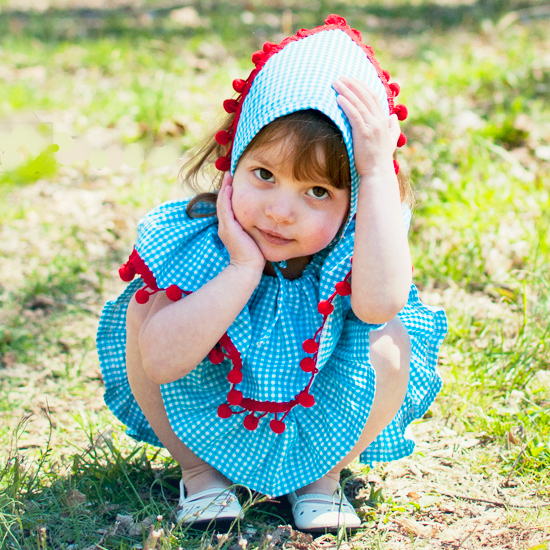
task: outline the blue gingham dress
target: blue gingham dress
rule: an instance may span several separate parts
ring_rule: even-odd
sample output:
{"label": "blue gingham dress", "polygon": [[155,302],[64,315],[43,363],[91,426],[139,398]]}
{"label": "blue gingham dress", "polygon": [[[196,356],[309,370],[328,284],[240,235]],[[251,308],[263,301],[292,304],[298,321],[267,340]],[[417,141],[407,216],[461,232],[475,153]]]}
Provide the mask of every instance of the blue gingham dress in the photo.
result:
{"label": "blue gingham dress", "polygon": [[[350,215],[341,236],[326,249],[316,253],[299,278],[292,280],[264,275],[247,304],[227,331],[243,362],[243,380],[237,387],[244,397],[258,401],[289,402],[309,383],[310,374],[302,371],[298,363],[306,356],[301,343],[313,336],[323,321],[316,304],[332,295],[336,283],[343,280],[351,268],[359,178],[355,168],[351,127],[337,102],[332,83],[342,75],[361,78],[379,95],[384,111],[389,114],[389,101],[379,75],[361,48],[345,31],[330,29],[293,42],[271,57],[257,74],[243,104],[231,152],[231,172],[247,145],[262,127],[278,117],[302,109],[317,109],[329,117],[341,130],[350,161],[351,181]],[[319,371],[310,389],[316,404],[310,408],[295,406],[284,420],[287,429],[278,435],[269,428],[270,414],[260,419],[255,431],[246,430],[241,413],[222,420],[217,414],[217,407],[225,402],[230,385],[226,377],[231,367],[229,360],[215,366],[206,358],[185,378],[160,386],[169,421],[176,435],[195,453],[233,481],[272,496],[288,493],[321,477],[346,456],[358,440],[367,419],[375,394],[375,372],[369,361],[369,333],[382,327],[363,323],[352,313],[349,296],[335,296],[334,310],[328,317],[322,330],[316,365]],[[195,291],[227,267],[230,257],[217,235],[217,217],[189,219],[185,211],[188,200],[168,202],[150,211],[139,223],[136,250],[153,274],[160,289],[174,284],[186,291]],[[394,460],[412,453],[415,444],[406,430],[413,419],[422,417],[441,388],[441,379],[436,368],[438,351],[447,329],[444,311],[420,303],[416,288],[412,286],[407,304],[398,315],[409,332],[412,348],[410,379],[406,397],[396,417],[360,456],[365,463]],[[127,303],[143,283],[138,279],[132,282],[116,301],[107,302],[100,321],[97,344],[106,389],[105,400],[116,416],[127,426],[131,437],[156,445],[161,445],[137,404],[128,385],[125,361]],[[403,209],[408,224],[411,211]]]}
{"label": "blue gingham dress", "polygon": [[[352,312],[349,297],[338,296],[322,334],[318,365],[321,369],[310,390],[317,403],[312,408],[294,407],[285,420],[286,431],[276,435],[269,427],[270,414],[261,419],[257,430],[249,431],[243,425],[243,414],[222,419],[217,416],[217,407],[226,400],[229,384],[226,377],[231,367],[229,360],[215,366],[206,358],[185,378],[160,386],[170,424],[177,436],[195,453],[233,481],[272,496],[288,493],[319,478],[347,455],[358,439],[368,416],[375,392],[375,373],[369,361],[369,332],[382,326],[362,323]],[[277,277],[264,275],[248,303],[227,332],[243,358],[243,382],[237,386],[246,397],[262,401],[289,401],[307,384],[310,375],[299,368],[299,361],[306,355],[300,344],[315,332],[323,320],[316,305],[323,297],[323,279],[342,278],[349,269],[353,238],[352,223],[338,246],[316,254],[297,280],[285,280],[277,269]],[[228,266],[229,257],[217,235],[216,217],[189,219],[185,211],[188,200],[164,203],[140,220],[136,249],[154,274],[160,288],[175,284],[193,292]],[[416,288],[412,285],[408,302],[399,315],[408,330],[412,345],[411,373],[407,395],[394,420],[360,456],[363,463],[394,460],[412,453],[415,444],[405,431],[411,421],[425,413],[442,385],[436,366],[438,350],[446,331],[446,319],[442,310],[425,306],[419,301]],[[162,446],[135,400],[128,383],[125,364],[126,310],[131,297],[142,285],[141,279],[132,282],[117,300],[106,303],[100,322],[97,343],[105,385],[105,401],[114,414],[126,425],[128,434],[140,441]]]}

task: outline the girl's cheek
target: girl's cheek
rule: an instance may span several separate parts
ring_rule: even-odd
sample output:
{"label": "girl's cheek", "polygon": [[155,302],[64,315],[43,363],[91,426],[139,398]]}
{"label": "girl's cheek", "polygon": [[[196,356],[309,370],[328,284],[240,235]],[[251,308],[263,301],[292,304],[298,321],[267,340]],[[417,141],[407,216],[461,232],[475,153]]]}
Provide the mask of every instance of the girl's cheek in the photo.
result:
{"label": "girl's cheek", "polygon": [[232,200],[232,205],[235,218],[241,225],[245,224],[248,219],[250,218],[251,214],[252,197],[249,197],[246,192],[240,189],[236,189],[233,193]]}

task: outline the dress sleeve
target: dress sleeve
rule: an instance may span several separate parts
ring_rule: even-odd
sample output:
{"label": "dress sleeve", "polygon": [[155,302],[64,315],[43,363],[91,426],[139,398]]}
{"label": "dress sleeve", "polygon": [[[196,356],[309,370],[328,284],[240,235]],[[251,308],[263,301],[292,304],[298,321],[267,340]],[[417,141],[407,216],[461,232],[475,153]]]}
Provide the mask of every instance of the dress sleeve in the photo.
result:
{"label": "dress sleeve", "polygon": [[[229,256],[217,234],[218,224],[215,214],[207,217],[193,218],[189,217],[186,210],[190,199],[166,202],[157,207],[143,217],[138,224],[138,233],[136,243],[128,262],[121,269],[121,277],[127,272],[126,280],[130,280],[134,274],[140,275],[147,288],[154,292],[165,289],[173,285],[185,292],[193,292],[217,275],[229,262]],[[204,208],[212,208],[205,204]]]}

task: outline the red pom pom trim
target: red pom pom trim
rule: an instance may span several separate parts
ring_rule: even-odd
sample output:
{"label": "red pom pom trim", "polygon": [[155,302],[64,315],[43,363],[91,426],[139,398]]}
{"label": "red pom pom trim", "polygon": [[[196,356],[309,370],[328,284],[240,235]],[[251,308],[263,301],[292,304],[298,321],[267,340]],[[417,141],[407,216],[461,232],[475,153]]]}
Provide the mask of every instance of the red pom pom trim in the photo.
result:
{"label": "red pom pom trim", "polygon": [[253,63],[256,64],[260,63],[264,58],[264,54],[265,55],[263,50],[259,50],[253,53],[251,58]]}
{"label": "red pom pom trim", "polygon": [[306,357],[300,361],[300,368],[305,372],[312,372],[315,368],[315,361],[314,359],[310,357]]}
{"label": "red pom pom trim", "polygon": [[227,400],[230,405],[239,405],[241,402],[243,398],[243,393],[238,390],[234,389],[230,390],[230,391],[227,396]]}
{"label": "red pom pom trim", "polygon": [[208,354],[208,358],[211,363],[214,364],[218,364],[222,363],[225,357],[223,353],[218,349],[217,348],[213,348]]}
{"label": "red pom pom trim", "polygon": [[324,300],[318,303],[318,312],[325,316],[329,315],[333,312],[334,308],[333,304],[326,300]]}
{"label": "red pom pom trim", "polygon": [[244,422],[244,427],[248,430],[253,431],[257,428],[259,423],[259,419],[252,414],[250,414],[245,417],[243,424]]}
{"label": "red pom pom trim", "polygon": [[239,370],[233,368],[227,375],[227,379],[230,383],[234,384],[238,384],[242,382],[243,376],[242,372]]}
{"label": "red pom pom trim", "polygon": [[216,133],[215,138],[216,142],[221,145],[226,145],[231,141],[231,137],[228,131],[223,130]]}
{"label": "red pom pom trim", "polygon": [[223,102],[223,106],[224,110],[228,113],[233,113],[237,111],[239,104],[237,100],[235,99],[228,99]]}
{"label": "red pom pom trim", "polygon": [[383,75],[387,82],[388,81],[390,80],[390,73],[388,71],[384,70],[382,72]]}
{"label": "red pom pom trim", "polygon": [[135,297],[136,301],[140,304],[144,304],[148,302],[150,295],[145,289],[141,289],[136,292]]}
{"label": "red pom pom trim", "polygon": [[305,352],[311,354],[315,353],[318,351],[319,345],[314,339],[308,339],[303,342],[302,347]]}
{"label": "red pom pom trim", "polygon": [[177,285],[170,285],[166,290],[166,295],[170,300],[175,302],[176,301],[180,300],[182,298],[183,292]]}
{"label": "red pom pom trim", "polygon": [[221,404],[217,409],[217,413],[218,417],[225,419],[230,417],[231,415],[232,417],[233,412],[228,404]]}
{"label": "red pom pom trim", "polygon": [[393,82],[389,84],[389,88],[392,90],[394,98],[395,97],[397,97],[399,95],[400,91],[400,87],[398,83],[394,82]]}
{"label": "red pom pom trim", "polygon": [[298,402],[303,406],[307,408],[312,407],[315,403],[315,398],[305,390],[298,395]]}
{"label": "red pom pom trim", "polygon": [[135,268],[130,264],[126,263],[128,264],[123,264],[119,269],[119,275],[121,279],[125,282],[131,282],[134,278],[136,274]]}
{"label": "red pom pom trim", "polygon": [[400,168],[399,164],[397,160],[393,160],[394,168],[395,173],[398,174],[400,170]]}
{"label": "red pom pom trim", "polygon": [[215,163],[215,167],[219,170],[225,172],[229,170],[231,166],[231,162],[230,158],[226,157],[219,157],[216,161]]}
{"label": "red pom pom trim", "polygon": [[336,14],[330,14],[325,20],[325,24],[330,25],[346,26],[347,22],[345,18]]}
{"label": "red pom pom trim", "polygon": [[407,143],[407,139],[405,135],[402,133],[401,133],[398,139],[397,143],[397,147],[402,147]]}
{"label": "red pom pom trim", "polygon": [[275,420],[271,420],[270,425],[271,430],[275,433],[277,434],[281,434],[285,431],[286,427],[286,426],[283,421],[277,420],[273,419]]}
{"label": "red pom pom trim", "polygon": [[347,296],[351,294],[351,284],[346,281],[341,281],[337,283],[336,282],[335,288],[336,292],[341,296]]}
{"label": "red pom pom trim", "polygon": [[401,104],[399,104],[394,107],[394,113],[398,116],[398,120],[402,121],[406,119],[408,116],[408,110],[405,105]]}
{"label": "red pom pom trim", "polygon": [[267,42],[264,43],[263,48],[263,52],[268,53],[270,53],[273,49],[277,47],[277,44],[272,42],[267,41]]}
{"label": "red pom pom trim", "polygon": [[242,93],[246,85],[246,81],[245,81],[241,79],[234,79],[232,83],[233,89],[238,93]]}

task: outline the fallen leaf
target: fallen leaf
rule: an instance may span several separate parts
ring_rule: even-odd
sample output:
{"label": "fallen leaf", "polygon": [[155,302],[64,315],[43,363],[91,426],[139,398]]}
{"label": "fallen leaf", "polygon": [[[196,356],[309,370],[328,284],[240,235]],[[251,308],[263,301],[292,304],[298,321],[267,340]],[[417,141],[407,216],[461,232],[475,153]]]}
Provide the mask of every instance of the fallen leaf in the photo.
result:
{"label": "fallen leaf", "polygon": [[406,518],[395,518],[393,521],[395,522],[403,528],[409,533],[424,538],[430,538],[436,535],[439,531],[432,525],[423,525],[415,520],[414,519],[405,517]]}
{"label": "fallen leaf", "polygon": [[70,490],[66,493],[67,502],[70,507],[73,508],[78,506],[86,501],[86,496],[78,490],[74,489]]}

